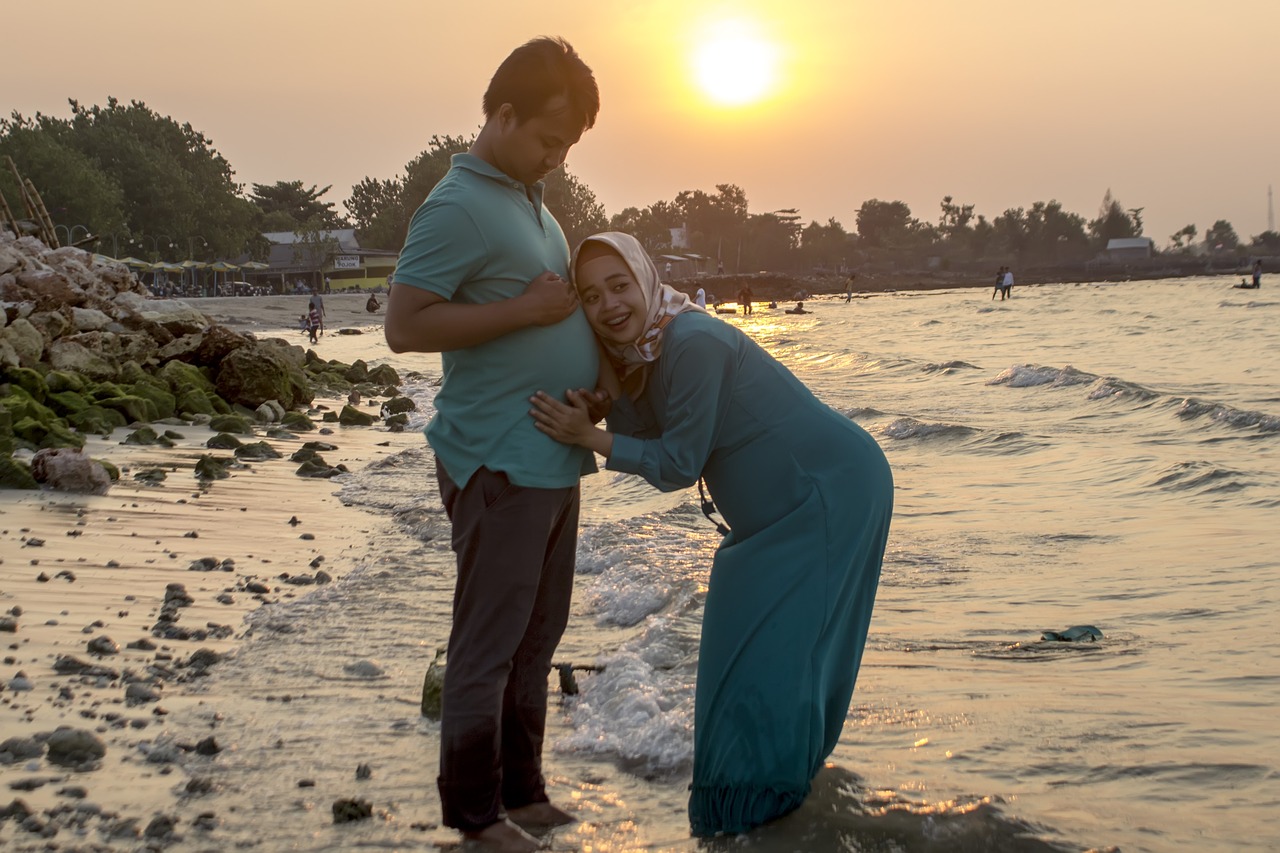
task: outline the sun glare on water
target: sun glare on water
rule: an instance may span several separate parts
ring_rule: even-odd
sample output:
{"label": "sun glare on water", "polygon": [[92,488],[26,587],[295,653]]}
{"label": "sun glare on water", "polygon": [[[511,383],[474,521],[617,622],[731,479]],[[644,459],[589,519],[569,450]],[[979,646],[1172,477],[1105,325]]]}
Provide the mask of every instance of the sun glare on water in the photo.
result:
{"label": "sun glare on water", "polygon": [[711,100],[725,106],[742,106],[756,103],[769,95],[776,82],[777,66],[777,46],[754,32],[753,27],[741,22],[724,22],[712,29],[704,40],[695,46],[694,68],[698,85]]}

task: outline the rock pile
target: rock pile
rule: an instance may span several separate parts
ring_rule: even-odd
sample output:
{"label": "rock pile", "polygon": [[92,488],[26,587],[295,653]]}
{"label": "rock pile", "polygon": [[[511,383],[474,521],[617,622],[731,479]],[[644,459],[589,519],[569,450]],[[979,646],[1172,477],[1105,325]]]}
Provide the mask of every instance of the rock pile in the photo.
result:
{"label": "rock pile", "polygon": [[[311,403],[317,393],[344,395],[354,391],[373,396],[396,397],[399,378],[393,367],[331,362],[280,339],[262,339],[218,325],[184,301],[151,299],[127,267],[72,247],[50,249],[33,237],[16,238],[0,230],[0,487],[35,488],[39,480],[24,461],[13,459],[15,449],[82,448],[85,434],[108,434],[117,427],[155,422],[208,422],[219,418],[244,424],[241,429],[213,428],[250,435],[255,421],[297,431],[313,429],[311,418],[296,409]],[[102,490],[101,477],[91,477],[90,489]]]}

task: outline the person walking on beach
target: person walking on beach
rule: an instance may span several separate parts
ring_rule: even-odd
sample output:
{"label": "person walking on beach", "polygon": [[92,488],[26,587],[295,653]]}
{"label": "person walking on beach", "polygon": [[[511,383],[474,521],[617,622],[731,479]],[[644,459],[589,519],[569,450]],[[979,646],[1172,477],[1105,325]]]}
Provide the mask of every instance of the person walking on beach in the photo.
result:
{"label": "person walking on beach", "polygon": [[527,833],[573,821],[571,816],[549,802],[541,762],[551,659],[568,620],[575,564],[581,475],[595,471],[594,456],[583,448],[557,443],[540,432],[526,414],[528,396],[541,387],[558,394],[596,384],[599,362],[597,345],[568,279],[569,248],[559,224],[543,205],[544,176],[562,165],[569,150],[594,123],[599,107],[598,87],[591,71],[567,41],[540,37],[516,49],[498,67],[483,98],[484,124],[468,152],[452,156],[451,168],[412,217],[386,308],[385,335],[394,352],[441,352],[445,379],[434,401],[437,412],[427,427],[441,498],[451,522],[457,574],[443,695],[438,785],[444,822],[487,850],[533,851],[539,843]]}
{"label": "person walking on beach", "polygon": [[854,286],[856,278],[856,274],[850,273],[847,280],[845,294],[846,300],[845,298],[846,304],[851,302],[854,290]]}
{"label": "person walking on beach", "polygon": [[997,272],[995,278],[995,283],[992,298],[992,302],[1002,292],[1006,267],[1001,266]]}
{"label": "person walking on beach", "polygon": [[749,315],[753,313],[753,293],[748,285],[744,284],[738,295],[738,300],[742,307],[744,315]]}
{"label": "person walking on beach", "polygon": [[609,470],[637,474],[662,491],[682,490],[705,480],[713,502],[703,502],[708,515],[717,508],[729,526],[714,556],[704,608],[695,697],[694,754],[689,816],[695,836],[743,832],[797,809],[842,732],[865,645],[892,513],[892,472],[876,440],[848,418],[821,402],[789,371],[736,326],[718,321],[660,279],[642,244],[629,235],[611,232],[591,236],[577,249],[571,269],[587,318],[621,379],[622,393],[608,417],[608,430],[595,427],[588,401],[581,393],[538,392],[532,399],[531,416],[548,436],[601,454]]}
{"label": "person walking on beach", "polygon": [[313,304],[308,308],[307,321],[307,329],[310,339],[310,343],[318,343],[317,334],[322,328],[322,316],[319,308]]}
{"label": "person walking on beach", "polygon": [[313,288],[309,302],[309,311],[313,317],[319,316],[319,320],[315,324],[321,334],[323,334],[324,328],[325,311],[322,297],[318,291]]}
{"label": "person walking on beach", "polygon": [[1006,267],[1002,278],[1001,287],[1002,294],[1000,299],[1003,301],[1011,296],[1011,291],[1014,284],[1014,278],[1010,268]]}
{"label": "person walking on beach", "polygon": [[1252,287],[1255,289],[1260,289],[1262,273],[1262,262],[1260,258],[1254,262],[1252,273]]}

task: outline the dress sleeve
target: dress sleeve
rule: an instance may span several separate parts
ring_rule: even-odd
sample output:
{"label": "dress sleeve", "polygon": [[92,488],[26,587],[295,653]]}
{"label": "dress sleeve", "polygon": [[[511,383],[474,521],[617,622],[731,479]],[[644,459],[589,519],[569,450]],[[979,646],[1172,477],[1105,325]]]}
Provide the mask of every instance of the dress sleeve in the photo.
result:
{"label": "dress sleeve", "polygon": [[730,341],[712,333],[700,332],[675,341],[659,360],[658,369],[649,380],[660,384],[650,392],[664,394],[666,418],[661,434],[654,438],[638,438],[615,433],[607,469],[639,475],[662,491],[672,491],[688,487],[696,483],[716,443],[731,402],[737,369],[737,351]]}

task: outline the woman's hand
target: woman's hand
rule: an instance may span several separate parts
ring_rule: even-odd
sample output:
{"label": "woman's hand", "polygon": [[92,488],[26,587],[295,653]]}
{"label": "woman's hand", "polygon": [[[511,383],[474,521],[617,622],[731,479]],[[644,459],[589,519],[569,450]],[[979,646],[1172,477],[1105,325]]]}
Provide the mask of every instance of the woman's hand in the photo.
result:
{"label": "woman's hand", "polygon": [[591,394],[570,389],[566,394],[568,403],[563,403],[540,391],[529,399],[533,406],[529,413],[534,419],[537,428],[558,442],[585,447],[608,457],[612,446],[612,434],[595,427],[590,413],[588,400]]}

